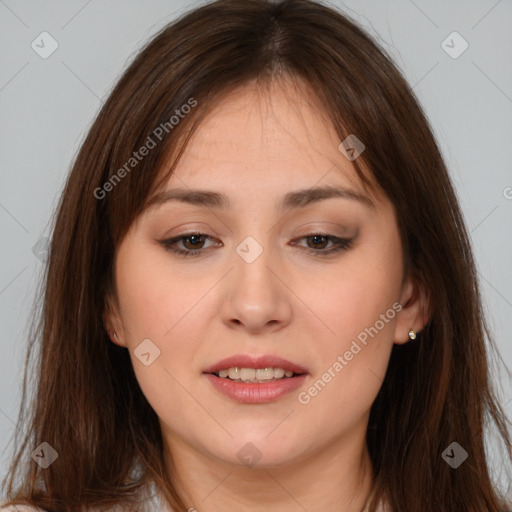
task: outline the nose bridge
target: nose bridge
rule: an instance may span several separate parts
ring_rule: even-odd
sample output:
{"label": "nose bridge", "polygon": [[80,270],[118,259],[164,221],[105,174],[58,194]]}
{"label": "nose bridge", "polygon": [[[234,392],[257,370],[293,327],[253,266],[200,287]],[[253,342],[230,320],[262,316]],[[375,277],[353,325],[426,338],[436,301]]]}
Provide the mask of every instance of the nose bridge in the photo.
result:
{"label": "nose bridge", "polygon": [[252,235],[247,236],[235,248],[236,256],[234,259],[235,268],[233,278],[235,282],[237,293],[246,297],[249,301],[254,300],[264,300],[268,303],[274,295],[275,279],[275,275],[270,269],[272,266],[272,254],[269,237],[265,236],[263,241],[261,233],[258,237],[261,243]]}
{"label": "nose bridge", "polygon": [[244,324],[248,329],[257,330],[270,323],[283,322],[289,313],[289,309],[281,280],[277,277],[279,264],[270,246],[272,240],[268,232],[257,235],[248,235],[236,246],[233,261],[234,268],[229,279],[229,288],[223,310],[224,320]]}

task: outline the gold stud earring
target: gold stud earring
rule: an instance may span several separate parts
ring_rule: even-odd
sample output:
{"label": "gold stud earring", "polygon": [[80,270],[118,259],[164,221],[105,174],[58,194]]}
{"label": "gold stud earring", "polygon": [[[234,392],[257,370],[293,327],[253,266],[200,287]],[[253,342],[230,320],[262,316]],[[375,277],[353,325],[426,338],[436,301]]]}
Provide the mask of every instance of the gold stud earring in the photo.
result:
{"label": "gold stud earring", "polygon": [[411,328],[408,334],[410,339],[412,340],[416,339],[416,332],[412,329]]}

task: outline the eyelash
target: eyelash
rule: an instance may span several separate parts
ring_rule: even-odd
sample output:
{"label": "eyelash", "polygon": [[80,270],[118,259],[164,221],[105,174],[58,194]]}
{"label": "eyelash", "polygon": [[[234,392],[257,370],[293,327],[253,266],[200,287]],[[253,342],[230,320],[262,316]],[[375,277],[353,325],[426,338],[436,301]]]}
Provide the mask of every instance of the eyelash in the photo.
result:
{"label": "eyelash", "polygon": [[[316,232],[299,238],[322,237],[332,241],[336,246],[328,250],[324,250],[305,248],[305,251],[310,253],[315,256],[324,257],[338,252],[342,250],[347,250],[352,247],[353,239],[346,239],[340,238],[321,232]],[[181,235],[167,240],[161,240],[160,242],[166,250],[171,251],[183,257],[195,257],[199,256],[201,252],[204,252],[204,249],[191,250],[185,250],[174,247],[179,242],[193,236],[206,238],[212,240],[210,236],[198,232]]]}

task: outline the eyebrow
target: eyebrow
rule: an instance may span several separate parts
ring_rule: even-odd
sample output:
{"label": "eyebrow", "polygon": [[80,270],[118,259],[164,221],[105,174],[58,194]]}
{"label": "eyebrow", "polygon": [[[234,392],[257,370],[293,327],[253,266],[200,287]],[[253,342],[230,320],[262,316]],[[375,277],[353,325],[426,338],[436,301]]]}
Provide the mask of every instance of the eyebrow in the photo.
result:
{"label": "eyebrow", "polygon": [[[324,186],[315,188],[303,189],[287,193],[281,200],[278,205],[278,210],[282,210],[302,208],[314,203],[331,198],[342,198],[356,201],[370,208],[376,209],[370,198],[356,191],[348,189],[344,189],[332,186]],[[176,201],[192,205],[201,206],[218,209],[228,209],[232,207],[230,199],[225,195],[218,192],[207,190],[196,190],[179,188],[175,188],[158,193],[149,200],[145,208],[155,207],[171,201]]]}

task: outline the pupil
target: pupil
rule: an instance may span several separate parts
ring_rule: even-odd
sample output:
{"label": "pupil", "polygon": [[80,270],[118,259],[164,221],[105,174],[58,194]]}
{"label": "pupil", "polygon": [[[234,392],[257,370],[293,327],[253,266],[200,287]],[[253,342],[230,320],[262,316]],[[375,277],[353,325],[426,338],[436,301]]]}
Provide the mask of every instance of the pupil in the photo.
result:
{"label": "pupil", "polygon": [[326,238],[322,235],[314,235],[311,237],[313,240],[313,244],[316,245],[318,243],[322,244],[321,243],[321,239]]}
{"label": "pupil", "polygon": [[[190,235],[186,238],[190,241],[191,241],[192,245],[196,245],[201,242],[200,241],[201,236],[199,235]],[[196,239],[195,241],[193,240]]]}

